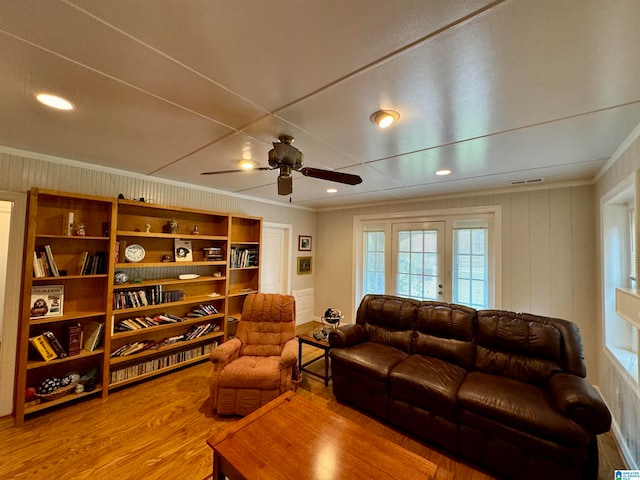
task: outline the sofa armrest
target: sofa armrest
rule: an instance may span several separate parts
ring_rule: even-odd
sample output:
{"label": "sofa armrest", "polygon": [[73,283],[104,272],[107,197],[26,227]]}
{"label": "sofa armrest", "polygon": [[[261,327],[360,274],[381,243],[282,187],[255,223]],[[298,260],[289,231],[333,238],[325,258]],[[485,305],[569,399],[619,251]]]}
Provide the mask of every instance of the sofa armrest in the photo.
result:
{"label": "sofa armrest", "polygon": [[209,357],[210,361],[213,363],[216,370],[223,368],[231,361],[238,358],[241,345],[241,340],[237,338],[233,338],[225,342],[215,348]]}
{"label": "sofa armrest", "polygon": [[286,341],[281,354],[280,363],[286,366],[290,365],[297,364],[298,358],[298,342],[296,338]]}
{"label": "sofa armrest", "polygon": [[330,330],[328,339],[332,348],[343,348],[355,345],[355,344],[362,343],[368,340],[368,335],[366,329],[360,324],[348,324],[335,329]]}
{"label": "sofa armrest", "polygon": [[591,433],[595,435],[609,431],[611,423],[611,415],[603,400],[590,383],[583,378],[571,374],[559,373],[552,376],[549,382],[549,386],[551,397],[556,406],[569,418],[585,428]]}

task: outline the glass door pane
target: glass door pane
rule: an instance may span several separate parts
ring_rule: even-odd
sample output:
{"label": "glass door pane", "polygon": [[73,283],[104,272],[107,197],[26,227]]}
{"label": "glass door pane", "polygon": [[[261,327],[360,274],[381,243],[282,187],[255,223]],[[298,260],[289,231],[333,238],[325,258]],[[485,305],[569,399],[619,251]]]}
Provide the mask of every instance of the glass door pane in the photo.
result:
{"label": "glass door pane", "polygon": [[423,300],[443,301],[444,222],[429,222],[425,223],[393,224],[393,230],[394,241],[393,245],[395,262],[393,275],[395,279],[395,295]]}

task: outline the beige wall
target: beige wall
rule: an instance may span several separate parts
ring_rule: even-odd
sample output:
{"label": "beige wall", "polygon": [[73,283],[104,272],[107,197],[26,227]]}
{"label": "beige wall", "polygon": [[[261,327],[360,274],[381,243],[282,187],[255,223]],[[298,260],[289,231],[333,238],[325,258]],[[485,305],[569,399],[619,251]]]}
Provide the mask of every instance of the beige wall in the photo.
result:
{"label": "beige wall", "polygon": [[[598,244],[598,255],[599,261],[597,265],[598,279],[598,303],[597,308],[599,329],[597,359],[599,367],[599,375],[597,379],[592,381],[598,384],[604,398],[612,412],[614,419],[614,430],[623,450],[632,463],[631,468],[637,468],[640,464],[640,390],[637,384],[631,381],[618,363],[605,349],[603,336],[604,328],[603,322],[602,291],[602,253]],[[600,238],[600,199],[615,187],[621,181],[640,168],[640,128],[637,128],[633,135],[617,157],[614,163],[600,176],[595,187],[594,204],[594,211],[597,221],[598,238]]]}

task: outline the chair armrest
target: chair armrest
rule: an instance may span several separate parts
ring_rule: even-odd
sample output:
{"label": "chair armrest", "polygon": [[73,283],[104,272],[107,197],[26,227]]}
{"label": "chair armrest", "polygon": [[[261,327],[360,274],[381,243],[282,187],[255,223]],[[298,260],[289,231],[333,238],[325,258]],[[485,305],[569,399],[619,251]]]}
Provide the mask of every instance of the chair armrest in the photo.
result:
{"label": "chair armrest", "polygon": [[552,402],[569,418],[585,428],[591,433],[595,435],[609,431],[611,423],[611,415],[604,402],[598,393],[588,381],[575,375],[563,373],[559,373],[552,376],[549,382],[549,386]]}
{"label": "chair armrest", "polygon": [[329,342],[332,348],[343,348],[367,341],[368,339],[368,335],[366,329],[361,324],[348,324],[329,331]]}
{"label": "chair armrest", "polygon": [[286,342],[283,348],[281,355],[280,363],[286,366],[290,365],[297,364],[298,358],[298,342],[296,338],[295,338]]}
{"label": "chair armrest", "polygon": [[233,338],[214,348],[214,349],[209,358],[216,368],[220,367],[222,368],[231,361],[238,358],[241,345],[241,340],[237,338]]}

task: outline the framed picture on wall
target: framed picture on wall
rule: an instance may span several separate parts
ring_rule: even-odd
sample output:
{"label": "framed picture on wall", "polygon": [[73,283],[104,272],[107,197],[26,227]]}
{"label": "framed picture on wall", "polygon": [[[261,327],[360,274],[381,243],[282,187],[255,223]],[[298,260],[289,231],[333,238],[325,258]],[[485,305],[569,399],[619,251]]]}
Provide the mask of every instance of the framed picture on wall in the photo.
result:
{"label": "framed picture on wall", "polygon": [[310,257],[298,257],[297,260],[298,260],[297,265],[297,273],[300,274],[311,274],[312,272],[312,257],[308,256]]}
{"label": "framed picture on wall", "polygon": [[299,237],[299,241],[298,250],[301,251],[311,251],[312,236],[306,236],[300,235]]}

